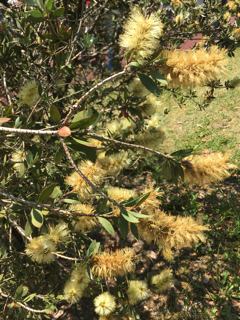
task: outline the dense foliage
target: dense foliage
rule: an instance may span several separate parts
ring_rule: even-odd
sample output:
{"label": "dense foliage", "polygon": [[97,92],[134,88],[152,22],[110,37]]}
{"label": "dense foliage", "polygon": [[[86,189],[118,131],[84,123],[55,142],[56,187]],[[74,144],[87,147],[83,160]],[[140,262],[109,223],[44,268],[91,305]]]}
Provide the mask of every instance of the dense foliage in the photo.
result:
{"label": "dense foliage", "polygon": [[[168,90],[181,106],[185,100],[195,98],[195,86],[209,85],[209,93],[200,109],[206,107],[219,88],[232,88],[238,84],[238,79],[231,79],[223,84],[218,77],[225,72],[227,54],[233,58],[239,39],[240,7],[237,1],[231,1],[225,6],[219,6],[218,1],[207,1],[199,7],[196,1],[172,1],[169,9],[165,9],[161,1],[138,1],[138,7],[131,1],[103,0],[88,2],[80,1],[24,0],[24,2],[9,1],[9,8],[3,8],[3,18],[0,22],[1,123],[0,130],[1,143],[0,152],[1,179],[0,198],[1,205],[0,220],[1,235],[0,242],[1,249],[0,302],[2,313],[6,318],[33,319],[50,318],[63,304],[78,303],[84,295],[94,300],[95,312],[103,319],[113,319],[117,316],[123,319],[138,318],[134,305],[153,294],[166,291],[173,280],[170,265],[174,258],[173,250],[192,246],[207,239],[203,232],[209,230],[209,226],[203,224],[201,217],[172,216],[161,210],[160,191],[149,184],[138,190],[123,189],[121,182],[129,167],[141,157],[147,160],[153,153],[158,157],[165,178],[177,184],[183,181],[193,184],[204,185],[227,178],[235,166],[229,163],[228,156],[220,153],[204,155],[194,154],[192,149],[178,150],[170,155],[161,152],[161,146],[167,138],[162,127],[158,108],[163,90]],[[140,239],[146,243],[155,242],[170,267],[144,280],[134,273],[136,253],[132,247],[104,248],[101,239],[104,229],[113,237]],[[180,49],[184,42],[202,34],[204,38],[191,50],[185,51]],[[235,24],[231,22],[231,17],[235,17]]]}

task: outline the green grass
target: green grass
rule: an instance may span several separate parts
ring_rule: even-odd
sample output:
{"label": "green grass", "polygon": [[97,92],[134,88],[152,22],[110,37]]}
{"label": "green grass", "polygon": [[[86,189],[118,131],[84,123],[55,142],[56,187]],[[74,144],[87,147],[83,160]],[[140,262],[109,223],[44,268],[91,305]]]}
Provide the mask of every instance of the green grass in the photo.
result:
{"label": "green grass", "polygon": [[[240,88],[226,90],[224,87],[215,91],[215,97],[211,103],[204,110],[200,110],[196,103],[190,100],[185,102],[181,109],[173,98],[170,92],[164,92],[159,99],[162,103],[160,112],[163,116],[163,127],[166,131],[167,137],[166,143],[163,147],[168,153],[183,148],[194,148],[197,152],[207,148],[211,151],[229,152],[231,160],[239,165],[240,159],[240,129],[239,125],[240,117]],[[226,75],[221,78],[222,83],[239,75],[240,55],[240,49],[236,49],[235,58],[228,58],[229,62]],[[204,94],[209,88],[205,87],[196,89],[196,93],[199,97],[194,100],[199,103],[204,102]],[[167,114],[163,113],[165,109],[169,110]]]}

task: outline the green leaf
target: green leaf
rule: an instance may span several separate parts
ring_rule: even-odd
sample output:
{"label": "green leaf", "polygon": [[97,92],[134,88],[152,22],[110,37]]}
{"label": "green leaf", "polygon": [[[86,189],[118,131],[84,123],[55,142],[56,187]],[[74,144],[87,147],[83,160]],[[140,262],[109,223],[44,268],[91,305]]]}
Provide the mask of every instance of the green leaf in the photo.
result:
{"label": "green leaf", "polygon": [[108,200],[105,198],[104,197],[97,207],[97,212],[99,213],[103,213],[105,210],[106,209]]}
{"label": "green leaf", "polygon": [[23,302],[26,302],[24,303],[28,302],[33,299],[36,295],[36,293],[34,293],[30,295],[23,300]]}
{"label": "green leaf", "polygon": [[64,151],[62,147],[63,146],[60,146],[57,151],[54,158],[55,164],[59,164],[61,161],[64,155]]}
{"label": "green leaf", "polygon": [[134,50],[134,47],[133,49],[127,50],[125,53],[125,58],[127,64],[130,57]]}
{"label": "green leaf", "polygon": [[44,220],[43,216],[41,211],[35,208],[34,207],[31,211],[31,216],[32,220],[31,221],[34,226],[38,228],[41,228],[42,225]]}
{"label": "green leaf", "polygon": [[96,121],[94,122],[92,126],[93,126],[93,127],[97,125],[97,124],[101,119],[103,115],[103,111],[100,111],[98,115],[98,117]]}
{"label": "green leaf", "polygon": [[171,154],[172,157],[178,157],[183,158],[188,156],[192,154],[193,150],[192,148],[190,149],[182,149],[172,153]]}
{"label": "green leaf", "polygon": [[76,129],[85,129],[87,128],[93,124],[94,124],[98,117],[98,113],[93,114],[91,117],[90,117],[83,119],[80,120],[72,123],[69,127],[71,130]]}
{"label": "green leaf", "polygon": [[134,216],[138,218],[148,218],[153,216],[151,215],[147,215],[132,211],[127,211],[129,212]]}
{"label": "green leaf", "polygon": [[22,297],[26,296],[29,290],[29,288],[25,286],[23,286],[23,292]]}
{"label": "green leaf", "polygon": [[152,93],[156,95],[161,95],[162,93],[162,92],[153,81],[150,77],[144,74],[140,73],[138,73],[138,78],[139,76],[140,80],[145,87]]}
{"label": "green leaf", "polygon": [[63,202],[71,204],[80,204],[81,202],[77,200],[73,199],[64,199]]}
{"label": "green leaf", "polygon": [[108,220],[101,217],[98,217],[98,219],[99,221],[106,230],[109,233],[113,236],[115,236],[115,232],[113,227],[111,223]]}
{"label": "green leaf", "polygon": [[139,207],[142,203],[144,203],[151,193],[152,192],[147,192],[149,193],[144,194],[140,200],[135,204],[135,207]]}
{"label": "green leaf", "polygon": [[75,138],[68,138],[67,141],[66,141],[69,148],[75,150],[75,151],[79,151],[85,154],[87,159],[91,160],[93,162],[97,161],[96,160],[97,155],[96,154],[96,147],[85,141],[80,140]]}
{"label": "green leaf", "polygon": [[58,186],[56,187],[55,187],[51,195],[51,198],[55,199],[63,194],[62,193],[62,192],[59,186]]}
{"label": "green leaf", "polygon": [[22,0],[22,2],[26,3],[32,6],[37,6],[36,2],[33,0]]}
{"label": "green leaf", "polygon": [[20,167],[19,173],[21,178],[24,176],[25,172],[25,166],[23,163]]}
{"label": "green leaf", "polygon": [[138,219],[133,216],[130,212],[124,209],[121,209],[121,214],[124,218],[125,219],[130,222],[134,223],[138,223],[139,222]]}
{"label": "green leaf", "polygon": [[55,183],[52,184],[45,188],[43,190],[40,194],[38,200],[39,203],[41,203],[51,195],[55,187]]}
{"label": "green leaf", "polygon": [[136,224],[131,223],[131,231],[133,235],[138,242],[139,239],[138,230]]}
{"label": "green leaf", "polygon": [[163,174],[166,180],[171,180],[171,174],[170,161],[168,160],[164,160],[163,164],[162,169]]}
{"label": "green leaf", "polygon": [[53,10],[54,4],[52,0],[47,0],[47,2],[45,3],[45,7],[49,13],[50,12]]}
{"label": "green leaf", "polygon": [[158,72],[154,70],[153,70],[149,73],[151,73],[151,75],[161,83],[165,85],[167,84],[167,81],[166,81],[164,76]]}
{"label": "green leaf", "polygon": [[33,225],[32,227],[31,219],[28,219],[25,226],[25,236],[28,237],[30,236],[33,230]]}
{"label": "green leaf", "polygon": [[119,221],[119,223],[118,221],[120,231],[123,238],[126,238],[128,234],[128,221],[121,215],[123,214],[120,214]]}
{"label": "green leaf", "polygon": [[149,62],[149,64],[156,60],[160,57],[162,53],[162,49],[161,49],[157,51],[151,56],[150,60],[151,59]]}
{"label": "green leaf", "polygon": [[93,251],[97,252],[100,246],[100,242],[96,242],[96,240],[94,240],[90,245],[86,253],[86,257],[87,259],[95,252]]}
{"label": "green leaf", "polygon": [[134,62],[131,62],[127,65],[130,66],[137,67],[141,67],[141,66],[138,62],[132,61]]}
{"label": "green leaf", "polygon": [[29,167],[32,163],[33,161],[33,155],[31,151],[29,150],[27,155],[26,156],[26,160],[28,164]]}
{"label": "green leaf", "polygon": [[28,14],[29,15],[30,15],[35,18],[43,18],[43,13],[38,10],[31,10],[27,12]]}
{"label": "green leaf", "polygon": [[15,293],[14,298],[17,300],[21,300],[23,292],[23,287],[21,284],[17,289]]}
{"label": "green leaf", "polygon": [[52,17],[54,19],[55,19],[63,15],[64,11],[64,8],[58,8],[57,10],[53,12]]}
{"label": "green leaf", "polygon": [[182,179],[184,182],[184,171],[182,167],[179,163],[175,163],[176,167],[178,171],[178,174]]}
{"label": "green leaf", "polygon": [[59,110],[52,104],[50,108],[50,115],[53,120],[58,124],[62,123],[61,122],[61,116]]}

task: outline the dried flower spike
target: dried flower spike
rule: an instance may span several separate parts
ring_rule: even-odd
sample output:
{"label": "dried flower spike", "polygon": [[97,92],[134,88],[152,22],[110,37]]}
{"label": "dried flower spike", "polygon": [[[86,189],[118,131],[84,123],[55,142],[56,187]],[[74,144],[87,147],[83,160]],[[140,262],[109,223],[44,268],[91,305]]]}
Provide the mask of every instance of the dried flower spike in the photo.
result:
{"label": "dried flower spike", "polygon": [[134,270],[134,265],[133,261],[135,254],[133,250],[129,248],[123,248],[125,249],[117,250],[114,252],[102,252],[94,255],[90,260],[93,265],[92,270],[92,274],[98,277],[104,278],[105,277],[112,277],[121,276],[125,274]]}

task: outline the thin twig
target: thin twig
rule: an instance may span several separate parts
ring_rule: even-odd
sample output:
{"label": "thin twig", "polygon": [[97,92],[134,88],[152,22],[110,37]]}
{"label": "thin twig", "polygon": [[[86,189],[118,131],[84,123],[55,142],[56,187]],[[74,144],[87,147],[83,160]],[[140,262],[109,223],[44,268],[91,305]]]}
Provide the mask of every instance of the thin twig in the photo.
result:
{"label": "thin twig", "polygon": [[86,133],[87,136],[93,137],[97,137],[103,139],[101,140],[112,142],[112,143],[122,145],[127,146],[132,148],[141,149],[145,151],[149,151],[150,152],[158,155],[159,156],[164,158],[175,162],[178,163],[178,161],[173,158],[158,151],[145,147],[140,145],[136,145],[131,143],[128,143],[112,139],[106,137],[93,133]]}
{"label": "thin twig", "polygon": [[77,101],[75,105],[71,107],[69,112],[65,118],[63,122],[62,126],[66,126],[74,110],[78,108],[78,106],[82,104],[83,101],[87,99],[90,94],[106,83],[114,79],[127,73],[127,69],[124,69],[124,70],[109,77],[105,79],[101,82],[97,84],[93,87],[87,92]]}
{"label": "thin twig", "polygon": [[[3,77],[3,82],[5,90],[8,100],[9,106],[13,104],[12,103],[9,90],[8,89],[6,81],[6,72],[4,72]],[[13,113],[14,113],[13,109],[12,112]]]}

